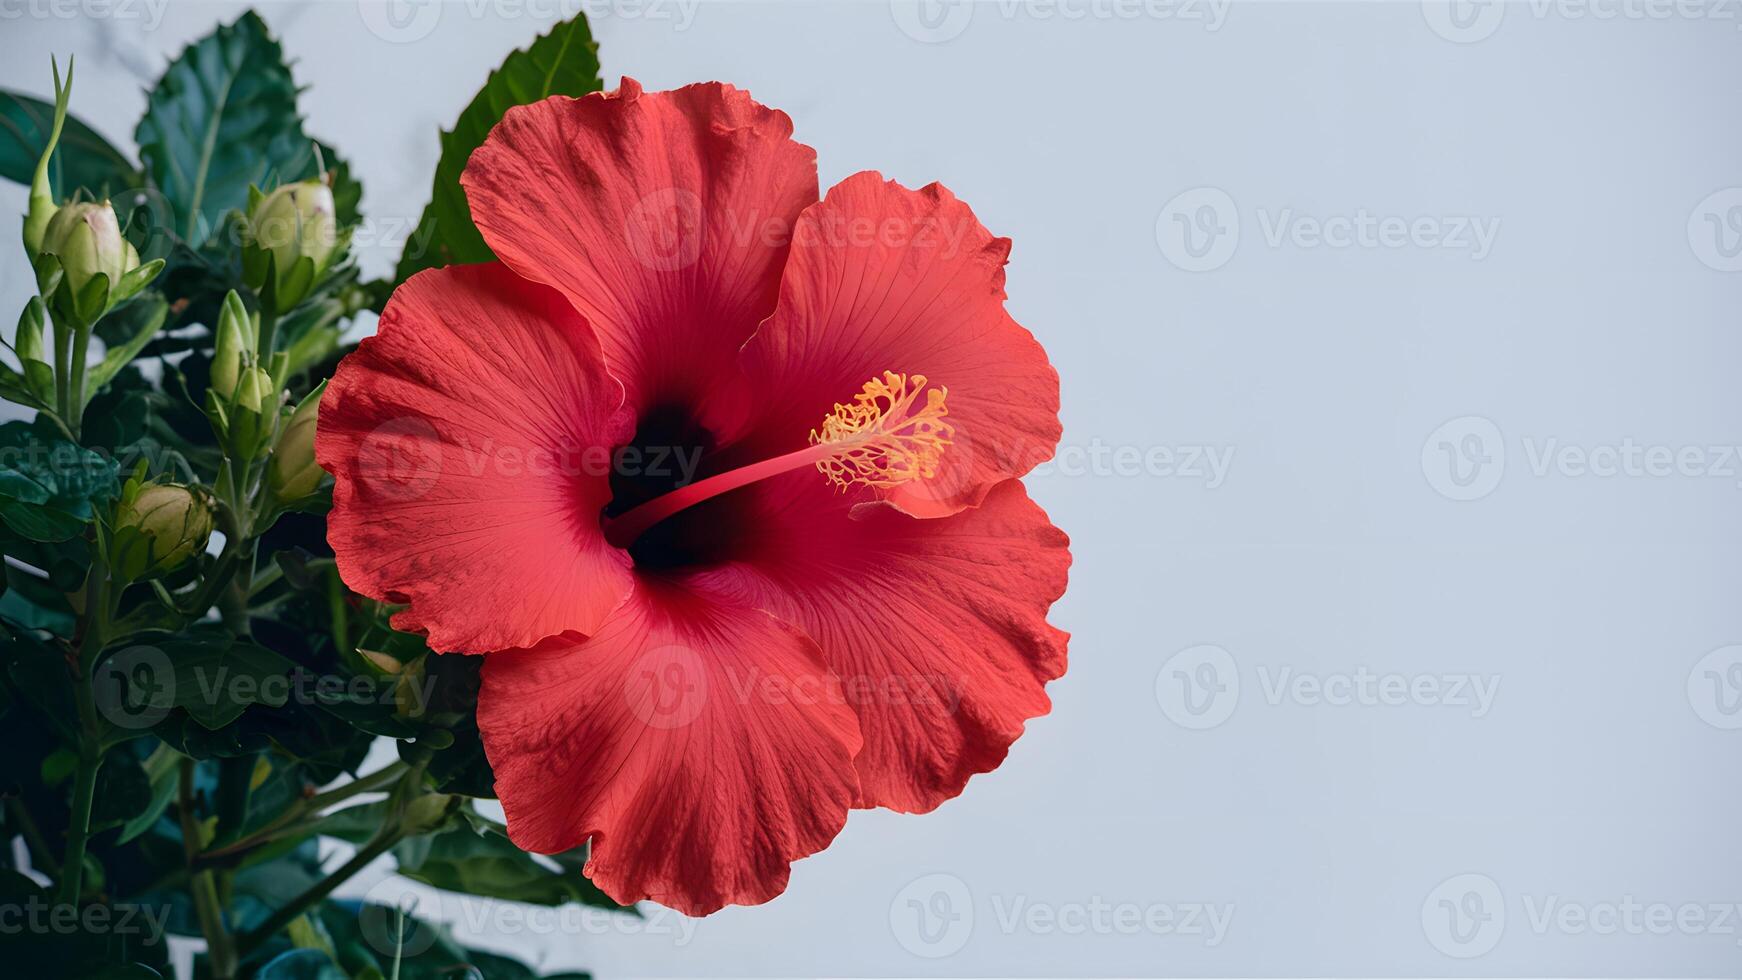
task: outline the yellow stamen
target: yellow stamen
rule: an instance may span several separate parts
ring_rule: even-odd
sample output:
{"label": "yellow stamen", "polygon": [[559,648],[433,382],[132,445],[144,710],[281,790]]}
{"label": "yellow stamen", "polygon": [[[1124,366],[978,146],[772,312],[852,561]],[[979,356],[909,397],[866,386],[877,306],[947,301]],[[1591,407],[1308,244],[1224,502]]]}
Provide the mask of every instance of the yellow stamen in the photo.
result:
{"label": "yellow stamen", "polygon": [[[837,404],[818,429],[811,432],[810,446],[714,475],[663,494],[605,522],[606,539],[618,547],[628,547],[652,526],[689,507],[746,485],[813,465],[843,491],[857,483],[881,489],[936,475],[941,455],[955,429],[944,420],[946,389],[940,387],[925,392],[926,377],[889,372],[866,383],[851,404]],[[916,407],[922,393],[926,396],[922,407]]]}
{"label": "yellow stamen", "polygon": [[[940,458],[955,428],[943,419],[948,414],[945,404],[947,388],[925,390],[926,376],[885,371],[882,377],[869,380],[851,403],[838,405],[810,435],[810,444],[840,447],[815,464],[818,470],[843,491],[857,483],[881,489],[936,475]],[[923,406],[915,408],[922,392],[926,395]]]}

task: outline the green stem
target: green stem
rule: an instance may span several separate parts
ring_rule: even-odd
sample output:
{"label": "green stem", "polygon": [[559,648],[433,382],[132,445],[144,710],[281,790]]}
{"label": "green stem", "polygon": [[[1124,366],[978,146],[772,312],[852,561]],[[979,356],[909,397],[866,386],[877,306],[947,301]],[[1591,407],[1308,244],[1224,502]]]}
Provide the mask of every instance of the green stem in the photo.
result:
{"label": "green stem", "polygon": [[70,398],[70,374],[69,369],[71,341],[71,335],[60,317],[51,312],[55,349],[54,379],[55,383],[56,413],[70,432],[76,433],[69,408]]}
{"label": "green stem", "polygon": [[405,831],[397,826],[384,829],[335,872],[307,889],[278,910],[257,928],[243,935],[237,942],[237,951],[242,957],[247,955],[278,932],[287,927],[309,909],[326,898],[342,884],[393,847],[405,836]]}
{"label": "green stem", "polygon": [[263,366],[269,365],[274,351],[275,335],[278,317],[274,311],[262,304],[260,312],[260,324],[256,352],[257,362]]}
{"label": "green stem", "polygon": [[[218,896],[213,873],[208,870],[193,873],[189,885],[202,935],[206,938],[208,960],[214,980],[230,980],[234,975],[237,955],[223,921],[223,906]],[[184,852],[188,866],[192,867],[201,845],[199,828],[194,811],[193,779],[195,764],[192,759],[183,759],[179,775],[178,814],[182,831]]]}
{"label": "green stem", "polygon": [[409,768],[407,763],[399,761],[366,776],[360,777],[332,790],[318,794],[290,807],[266,826],[244,838],[219,848],[205,852],[201,858],[217,858],[239,853],[272,841],[288,832],[304,829],[303,818],[363,793],[384,789],[402,777]]}
{"label": "green stem", "polygon": [[93,558],[88,575],[74,681],[75,700],[79,721],[77,758],[65,854],[61,867],[60,898],[64,904],[76,905],[82,893],[82,876],[96,781],[102,762],[102,728],[95,702],[92,673],[105,642],[112,610],[107,563],[104,559],[105,544],[99,532],[92,550]]}
{"label": "green stem", "polygon": [[249,553],[240,560],[229,584],[218,596],[219,611],[226,629],[238,637],[251,636],[251,622],[249,608],[249,600],[254,559],[251,542],[248,547]]}
{"label": "green stem", "polygon": [[221,504],[218,513],[218,524],[225,537],[224,546],[215,564],[200,586],[191,603],[179,607],[183,613],[195,618],[203,617],[217,599],[220,592],[229,582],[232,570],[242,551],[242,541],[238,522],[228,504]]}
{"label": "green stem", "polygon": [[259,570],[258,574],[253,579],[250,592],[250,596],[256,596],[276,582],[282,575],[282,569],[277,564],[269,564],[263,569]]}
{"label": "green stem", "polygon": [[229,946],[229,937],[222,920],[222,904],[219,898],[213,873],[206,871],[195,874],[190,881],[190,890],[202,932],[207,938],[207,955],[212,977],[216,980],[230,980],[235,974],[237,955]]}
{"label": "green stem", "polygon": [[38,415],[48,418],[55,423],[65,437],[70,441],[77,442],[77,437],[67,425],[65,421],[59,416],[58,411],[42,411]]}
{"label": "green stem", "polygon": [[82,417],[86,400],[85,387],[89,341],[93,326],[80,324],[76,329],[73,339],[70,367],[71,378],[68,409],[69,414],[64,421],[76,436],[82,431]]}
{"label": "green stem", "polygon": [[94,792],[101,759],[81,755],[76,775],[68,844],[63,865],[63,874],[60,899],[63,904],[77,905],[82,891],[82,874],[88,839],[89,825],[94,799]]}
{"label": "green stem", "polygon": [[410,767],[405,761],[397,761],[367,776],[360,777],[344,785],[309,798],[305,807],[311,812],[316,811],[347,800],[362,793],[384,789],[405,775]]}
{"label": "green stem", "polygon": [[248,538],[246,500],[247,463],[231,460],[224,483],[231,496],[219,509],[219,528],[225,536],[225,544],[217,567],[202,588],[197,601],[205,604],[190,613],[200,616],[214,601],[218,604],[221,617],[227,629],[238,636],[249,636],[251,631],[248,603],[256,558],[254,541]]}
{"label": "green stem", "polygon": [[216,833],[220,837],[226,836],[234,828],[239,828],[245,823],[251,794],[251,785],[257,757],[251,753],[223,758],[219,762],[219,772],[215,803],[218,820]]}
{"label": "green stem", "polygon": [[[390,770],[395,770],[395,793],[390,798],[389,815],[373,838],[348,861],[333,873],[310,887],[284,905],[259,926],[242,937],[236,946],[241,956],[245,956],[331,894],[335,889],[389,850],[407,836],[408,830],[403,821],[407,807],[422,784],[425,762],[399,767],[388,767],[369,779],[381,778]],[[339,791],[325,795],[330,802],[340,799],[339,792],[361,792],[342,786]]]}

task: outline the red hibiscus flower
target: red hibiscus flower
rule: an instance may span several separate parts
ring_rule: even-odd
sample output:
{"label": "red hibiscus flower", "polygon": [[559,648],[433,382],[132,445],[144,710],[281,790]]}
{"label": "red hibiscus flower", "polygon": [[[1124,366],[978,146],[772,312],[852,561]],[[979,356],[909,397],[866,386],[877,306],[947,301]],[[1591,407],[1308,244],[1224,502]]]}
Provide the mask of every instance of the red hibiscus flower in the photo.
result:
{"label": "red hibiscus flower", "polygon": [[487,652],[477,715],[513,840],[528,851],[559,852],[592,840],[588,875],[619,902],[650,898],[692,915],[769,900],[785,888],[792,861],[826,847],[855,806],[927,812],[1000,763],[1028,720],[1050,710],[1045,684],[1065,672],[1066,635],[1045,621],[1066,583],[1068,544],[1016,479],[1051,455],[1059,435],[1057,377],[1037,342],[1004,311],[1003,270],[1009,248],[938,184],[912,191],[871,172],[851,176],[819,200],[814,150],[792,140],[791,119],[725,84],[703,84],[651,95],[626,78],[619,92],[513,108],[471,160],[462,180],[477,224],[501,262],[420,273],[398,289],[371,337],[338,368],[321,409],[318,460],[337,477],[328,535],[352,589],[406,606],[394,621],[444,651]]}

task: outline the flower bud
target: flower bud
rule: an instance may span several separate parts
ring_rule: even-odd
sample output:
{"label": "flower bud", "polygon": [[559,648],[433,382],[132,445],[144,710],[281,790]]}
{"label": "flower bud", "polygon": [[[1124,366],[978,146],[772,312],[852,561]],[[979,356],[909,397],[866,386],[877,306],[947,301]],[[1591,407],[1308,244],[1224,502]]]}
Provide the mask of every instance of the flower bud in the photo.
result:
{"label": "flower bud", "polygon": [[213,528],[213,513],[202,492],[179,484],[130,485],[117,510],[112,546],[111,566],[119,578],[134,581],[171,571],[204,550]]}
{"label": "flower bud", "polygon": [[28,200],[28,207],[23,228],[23,238],[27,253],[33,262],[41,252],[47,227],[55,212],[56,208],[46,175],[46,168],[41,168],[32,186]]}
{"label": "flower bud", "polygon": [[274,309],[280,313],[288,311],[304,298],[340,248],[333,191],[321,180],[312,179],[282,186],[255,201],[249,212],[249,245],[244,254],[244,275],[250,286],[261,291],[272,279]]}
{"label": "flower bud", "polygon": [[274,497],[282,503],[293,503],[313,493],[327,473],[315,462],[314,445],[320,400],[325,385],[312,392],[298,405],[282,434],[272,458],[268,474],[269,487]]}
{"label": "flower bud", "polygon": [[263,368],[251,367],[244,371],[235,391],[235,402],[238,407],[253,412],[260,412],[273,392],[272,378]]}
{"label": "flower bud", "polygon": [[278,422],[278,390],[267,370],[257,367],[242,368],[228,415],[228,448],[236,458],[252,460],[261,457],[270,445]]}
{"label": "flower bud", "polygon": [[33,265],[42,251],[47,226],[56,211],[49,174],[51,162],[58,145],[67,114],[73,74],[73,61],[69,58],[68,71],[63,85],[57,63],[51,57],[51,66],[54,74],[55,108],[49,134],[35,168],[28,199],[28,208],[23,229],[23,238],[27,253]]}
{"label": "flower bud", "polygon": [[58,258],[65,277],[64,281],[77,305],[83,297],[86,286],[99,275],[105,277],[107,287],[95,305],[78,305],[80,314],[92,320],[107,307],[110,292],[116,289],[124,275],[141,265],[136,250],[121,234],[116,216],[109,203],[82,202],[63,205],[48,222],[42,239],[42,251]]}
{"label": "flower bud", "polygon": [[226,295],[221,308],[216,336],[215,351],[210,371],[210,388],[227,400],[236,393],[241,371],[252,359],[253,354],[255,322],[246,310],[239,295],[233,290]]}
{"label": "flower bud", "polygon": [[408,801],[398,826],[409,836],[426,834],[441,828],[461,801],[458,797],[445,794],[432,793],[419,796]]}

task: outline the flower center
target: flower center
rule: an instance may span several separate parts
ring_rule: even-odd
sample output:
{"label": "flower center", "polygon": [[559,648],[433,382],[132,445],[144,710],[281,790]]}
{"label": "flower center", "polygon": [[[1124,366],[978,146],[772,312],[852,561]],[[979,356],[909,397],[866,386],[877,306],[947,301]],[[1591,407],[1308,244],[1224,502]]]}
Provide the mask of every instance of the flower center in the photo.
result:
{"label": "flower center", "polygon": [[939,460],[955,429],[945,419],[946,388],[926,389],[927,379],[921,374],[906,375],[887,371],[867,382],[850,403],[838,403],[810,435],[810,446],[715,475],[659,496],[604,522],[606,540],[618,547],[627,547],[654,525],[689,507],[752,483],[811,465],[843,491],[857,484],[883,490],[936,474]]}

